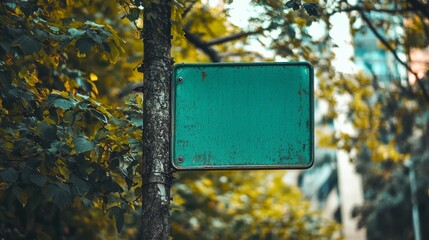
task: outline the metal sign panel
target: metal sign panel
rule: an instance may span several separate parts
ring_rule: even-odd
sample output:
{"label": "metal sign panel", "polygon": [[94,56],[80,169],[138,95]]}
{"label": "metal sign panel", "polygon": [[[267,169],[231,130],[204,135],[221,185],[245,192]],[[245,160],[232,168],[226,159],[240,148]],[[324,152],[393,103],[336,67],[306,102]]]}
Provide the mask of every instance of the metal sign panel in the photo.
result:
{"label": "metal sign panel", "polygon": [[314,95],[313,86],[313,68],[309,63],[297,63],[222,63],[200,64],[179,64],[175,66],[172,81],[172,165],[179,170],[216,169],[275,169],[308,168],[313,164],[314,147],[313,100]]}

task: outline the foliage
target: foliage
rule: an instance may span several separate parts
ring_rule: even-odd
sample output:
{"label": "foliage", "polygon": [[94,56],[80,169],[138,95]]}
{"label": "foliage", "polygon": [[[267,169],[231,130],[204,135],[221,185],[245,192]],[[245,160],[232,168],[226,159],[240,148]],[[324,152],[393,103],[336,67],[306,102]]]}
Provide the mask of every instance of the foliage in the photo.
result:
{"label": "foliage", "polygon": [[[354,131],[342,131],[338,134],[324,139],[323,144],[346,150],[356,165],[356,169],[363,177],[363,181],[365,204],[354,210],[354,215],[359,218],[361,227],[367,227],[367,239],[413,239],[415,234],[411,214],[411,192],[409,176],[410,169],[406,162],[412,161],[417,177],[417,206],[419,210],[421,227],[428,223],[428,189],[429,183],[427,178],[429,162],[426,145],[427,141],[428,116],[427,77],[423,72],[418,74],[412,66],[414,57],[411,53],[416,49],[425,50],[428,45],[427,22],[429,15],[425,9],[428,3],[421,1],[361,1],[357,2],[343,1],[327,6],[326,9],[332,9],[328,15],[340,12],[346,12],[350,19],[351,31],[355,37],[370,34],[377,38],[379,49],[394,59],[393,63],[409,72],[408,79],[400,79],[392,73],[390,79],[382,80],[379,75],[370,72],[365,75],[361,73],[356,76],[348,76],[340,74],[328,80],[321,80],[320,85],[319,96],[330,103],[330,110],[325,120],[333,120],[339,116],[335,111],[342,103],[337,100],[339,95],[349,103],[345,113]],[[422,228],[422,236],[426,239],[429,235],[427,229]],[[404,52],[407,58],[401,57]]]}
{"label": "foliage", "polygon": [[[124,213],[135,207],[139,192],[139,175],[136,170],[141,158],[141,105],[141,96],[135,96],[124,108],[114,108],[96,100],[99,93],[97,83],[103,81],[106,76],[94,66],[105,66],[120,59],[124,43],[111,26],[92,17],[82,18],[81,14],[94,15],[99,11],[116,15],[116,2],[99,1],[89,5],[86,1],[15,1],[1,3],[0,72],[1,79],[0,100],[0,141],[1,215],[0,236],[9,239],[38,238],[49,239],[81,237],[90,238],[96,234],[84,235],[73,221],[63,220],[64,214],[75,221],[79,218],[85,222],[85,215],[94,216],[101,209],[108,212],[115,218],[118,230],[122,229]],[[97,228],[107,228],[103,225],[92,224]],[[91,61],[92,69],[86,62]],[[87,211],[88,207],[96,209]]]}
{"label": "foliage", "polygon": [[304,200],[299,190],[295,187],[286,185],[283,180],[286,172],[282,171],[273,172],[262,171],[247,173],[240,171],[225,171],[204,174],[196,178],[194,173],[181,174],[178,183],[174,186],[173,217],[173,239],[314,239],[339,239],[339,225],[321,217],[319,213],[312,211],[308,202]]}

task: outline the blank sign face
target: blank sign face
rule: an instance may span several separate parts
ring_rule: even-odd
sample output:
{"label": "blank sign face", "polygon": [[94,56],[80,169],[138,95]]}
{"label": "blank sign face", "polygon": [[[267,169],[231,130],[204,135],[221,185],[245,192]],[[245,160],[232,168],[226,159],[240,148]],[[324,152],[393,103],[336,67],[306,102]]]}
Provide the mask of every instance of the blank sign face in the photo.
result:
{"label": "blank sign face", "polygon": [[308,168],[313,164],[314,148],[313,99],[314,95],[313,68],[309,63],[235,63],[201,64],[180,64],[175,66],[172,81],[172,164],[177,170],[230,169],[277,169]]}

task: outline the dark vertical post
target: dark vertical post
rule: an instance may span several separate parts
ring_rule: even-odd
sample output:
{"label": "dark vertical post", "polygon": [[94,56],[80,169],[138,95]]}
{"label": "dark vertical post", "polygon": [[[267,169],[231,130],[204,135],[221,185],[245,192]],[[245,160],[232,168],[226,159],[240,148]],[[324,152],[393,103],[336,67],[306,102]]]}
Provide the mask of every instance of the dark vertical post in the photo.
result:
{"label": "dark vertical post", "polygon": [[143,130],[143,175],[142,198],[142,216],[143,230],[142,235],[143,239],[148,240],[154,239],[159,240],[166,240],[170,239],[171,226],[169,220],[171,175],[170,156],[170,81],[172,72],[171,43],[171,0],[160,0],[158,1],[144,1],[144,27],[143,31],[144,37],[144,61],[143,65],[144,77],[144,106],[143,117],[144,121]]}

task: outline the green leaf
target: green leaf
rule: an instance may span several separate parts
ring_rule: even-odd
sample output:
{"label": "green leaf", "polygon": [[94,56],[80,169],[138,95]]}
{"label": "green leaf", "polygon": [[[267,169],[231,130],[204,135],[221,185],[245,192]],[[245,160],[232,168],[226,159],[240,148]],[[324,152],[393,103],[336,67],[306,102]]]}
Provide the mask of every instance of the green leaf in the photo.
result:
{"label": "green leaf", "polygon": [[50,144],[48,151],[53,154],[58,155],[62,153],[64,153],[68,154],[69,152],[69,147],[66,142],[60,141],[55,141]]}
{"label": "green leaf", "polygon": [[117,127],[121,127],[121,128],[127,125],[127,122],[123,120],[119,119],[115,117],[111,117],[113,118],[110,118],[110,121],[114,124],[119,126]]}
{"label": "green leaf", "polygon": [[8,41],[0,41],[0,49],[3,49],[4,53],[9,53],[11,45],[12,44]]}
{"label": "green leaf", "polygon": [[93,207],[93,202],[90,200],[84,197],[82,197],[82,201],[84,205],[84,206],[89,207]]}
{"label": "green leaf", "polygon": [[11,85],[11,87],[7,93],[7,98],[10,97],[18,99],[24,99],[28,101],[31,101],[35,99],[35,97],[32,92],[24,91],[22,90],[13,85]]}
{"label": "green leaf", "polygon": [[12,46],[16,46],[20,48],[24,54],[25,55],[30,55],[40,50],[42,46],[41,47],[41,43],[37,40],[29,36],[29,35],[24,34],[19,36],[12,42]]}
{"label": "green leaf", "polygon": [[27,202],[26,209],[27,209],[33,212],[34,211],[35,211],[37,207],[41,204],[44,199],[44,196],[41,194],[32,194],[29,198]]}
{"label": "green leaf", "polygon": [[15,10],[17,6],[17,4],[12,2],[5,2],[5,5],[12,10]]}
{"label": "green leaf", "polygon": [[36,185],[40,187],[42,187],[46,184],[47,180],[47,177],[43,175],[39,174],[30,174],[29,176],[29,180]]}
{"label": "green leaf", "polygon": [[124,224],[124,212],[120,207],[116,206],[109,208],[107,211],[110,217],[115,219],[116,223],[116,228],[119,233],[122,229]]}
{"label": "green leaf", "polygon": [[11,167],[4,171],[1,171],[0,173],[0,177],[5,181],[11,183],[15,183],[19,176],[18,172],[15,169]]}
{"label": "green leaf", "polygon": [[82,36],[82,35],[86,33],[84,32],[86,31],[73,28],[69,28],[71,29],[68,29],[68,33],[73,37],[76,38]]}
{"label": "green leaf", "polygon": [[47,26],[54,32],[58,32],[61,30],[57,27],[53,26]]}
{"label": "green leaf", "polygon": [[107,124],[108,120],[107,118],[104,114],[97,110],[91,109],[89,111],[91,114],[93,116],[104,123],[105,124]]}
{"label": "green leaf", "polygon": [[80,52],[85,54],[89,53],[89,52],[91,48],[94,44],[95,43],[92,39],[87,37],[84,37],[77,40],[75,45],[78,49]]}
{"label": "green leaf", "polygon": [[86,21],[85,24],[93,27],[99,28],[103,28],[104,26],[105,25],[98,24],[94,22],[90,21]]}
{"label": "green leaf", "polygon": [[73,120],[73,111],[68,111],[66,112],[65,112],[63,120],[65,123],[71,123]]}
{"label": "green leaf", "polygon": [[122,192],[124,191],[121,186],[110,178],[107,178],[104,182],[103,180],[101,187],[102,191],[107,192],[105,193],[118,192]]}
{"label": "green leaf", "polygon": [[68,99],[59,98],[55,100],[53,104],[55,107],[60,108],[66,110],[70,109],[70,108],[74,107],[75,103],[71,101]]}
{"label": "green leaf", "polygon": [[131,22],[137,20],[140,16],[140,12],[142,11],[138,8],[132,8],[131,10],[130,8],[130,13],[125,16],[131,21]]}
{"label": "green leaf", "polygon": [[83,137],[78,137],[73,141],[74,147],[75,150],[77,154],[78,154],[92,150],[97,145],[93,142],[88,140]]}
{"label": "green leaf", "polygon": [[9,72],[7,71],[0,71],[0,85],[2,89],[7,90],[8,90],[12,82],[12,79]]}
{"label": "green leaf", "polygon": [[295,0],[291,0],[289,1],[285,4],[287,8],[292,8],[294,10],[299,10],[299,9],[301,6],[300,1]]}
{"label": "green leaf", "polygon": [[143,125],[143,121],[142,117],[133,117],[130,119],[133,124],[137,127],[142,127]]}
{"label": "green leaf", "polygon": [[91,84],[88,83],[88,81],[80,77],[79,77],[75,79],[76,84],[80,86],[86,93],[89,93],[91,90],[92,89]]}
{"label": "green leaf", "polygon": [[95,30],[91,29],[90,30],[86,30],[88,31],[86,32],[88,36],[98,44],[101,46],[104,41],[106,37],[101,35],[100,34],[100,33]]}
{"label": "green leaf", "polygon": [[124,225],[124,212],[121,210],[117,216],[115,218],[116,222],[115,225],[118,233],[121,232],[122,229]]}
{"label": "green leaf", "polygon": [[142,143],[141,142],[139,139],[132,138],[128,138],[130,139],[127,139],[127,141],[132,148],[138,149],[140,148]]}
{"label": "green leaf", "polygon": [[117,206],[115,206],[110,208],[107,211],[108,215],[112,218],[119,214],[119,213],[121,210],[122,209]]}
{"label": "green leaf", "polygon": [[58,139],[57,132],[57,126],[52,124],[48,124],[44,122],[41,122],[37,127],[37,132],[40,138],[50,142]]}
{"label": "green leaf", "polygon": [[88,183],[85,180],[78,176],[74,174],[71,174],[69,180],[71,184],[72,182],[72,189],[75,194],[75,195],[84,196],[87,194],[90,189],[90,187]]}
{"label": "green leaf", "polygon": [[310,16],[314,16],[319,17],[321,14],[319,8],[319,6],[317,4],[313,3],[304,3],[303,6],[307,12]]}
{"label": "green leaf", "polygon": [[16,186],[13,186],[12,188],[12,192],[15,197],[22,203],[23,201],[23,191],[20,187]]}
{"label": "green leaf", "polygon": [[51,201],[56,204],[59,208],[63,209],[68,205],[71,203],[71,198],[70,189],[68,185],[61,183],[57,183],[53,184],[49,184],[44,193],[48,200]]}
{"label": "green leaf", "polygon": [[108,130],[104,128],[100,128],[97,132],[94,138],[95,141],[99,141],[105,138],[110,135],[110,131],[108,131]]}
{"label": "green leaf", "polygon": [[[39,29],[35,29],[34,31],[36,36],[40,39],[48,38],[50,35],[49,33],[48,35],[48,33],[44,31]],[[57,35],[55,34],[50,34],[53,36]]]}

